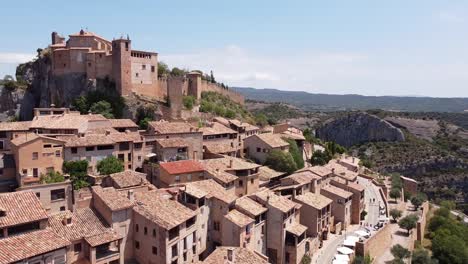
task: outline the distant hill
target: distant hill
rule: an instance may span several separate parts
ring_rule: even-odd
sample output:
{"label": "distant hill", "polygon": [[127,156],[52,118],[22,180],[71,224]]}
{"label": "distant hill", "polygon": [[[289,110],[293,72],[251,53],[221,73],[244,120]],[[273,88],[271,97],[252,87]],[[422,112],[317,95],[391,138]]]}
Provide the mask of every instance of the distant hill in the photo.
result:
{"label": "distant hill", "polygon": [[273,102],[281,102],[291,104],[306,110],[312,111],[316,110],[325,111],[350,110],[358,110],[381,109],[389,111],[426,112],[463,112],[468,109],[468,98],[444,98],[422,97],[375,96],[364,96],[351,94],[347,95],[315,94],[298,91],[283,91],[275,89],[259,89],[251,88],[233,87],[233,89],[243,94],[247,99],[260,101]]}

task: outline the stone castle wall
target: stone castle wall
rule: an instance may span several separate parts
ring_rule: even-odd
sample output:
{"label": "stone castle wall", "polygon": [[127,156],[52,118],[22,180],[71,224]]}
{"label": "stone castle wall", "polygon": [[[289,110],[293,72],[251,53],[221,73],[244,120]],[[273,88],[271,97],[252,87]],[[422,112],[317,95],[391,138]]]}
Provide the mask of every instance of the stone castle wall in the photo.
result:
{"label": "stone castle wall", "polygon": [[219,93],[224,95],[230,98],[231,100],[240,104],[244,104],[245,99],[244,96],[239,93],[229,89],[224,88],[217,84],[212,83],[204,80],[201,80],[201,90],[202,92],[207,91],[211,91]]}

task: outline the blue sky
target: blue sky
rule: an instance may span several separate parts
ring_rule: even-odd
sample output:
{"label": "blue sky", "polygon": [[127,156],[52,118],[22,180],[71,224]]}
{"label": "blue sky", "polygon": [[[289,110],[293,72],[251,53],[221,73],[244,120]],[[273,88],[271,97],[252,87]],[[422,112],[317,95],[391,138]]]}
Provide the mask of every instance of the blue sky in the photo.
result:
{"label": "blue sky", "polygon": [[284,90],[301,90],[318,93],[380,95],[421,95],[443,97],[468,97],[468,1],[397,0],[387,1],[254,1],[206,1],[202,0],[192,1],[43,1],[7,1],[2,4],[2,21],[0,29],[3,35],[0,47],[0,76],[13,73],[17,64],[31,58],[38,47],[46,47],[50,42],[50,33],[54,30],[66,36],[85,28],[109,39],[129,34],[135,49],[157,51],[161,59],[170,65],[207,71],[213,70],[218,80],[233,86],[247,86],[259,88],[278,88]]}

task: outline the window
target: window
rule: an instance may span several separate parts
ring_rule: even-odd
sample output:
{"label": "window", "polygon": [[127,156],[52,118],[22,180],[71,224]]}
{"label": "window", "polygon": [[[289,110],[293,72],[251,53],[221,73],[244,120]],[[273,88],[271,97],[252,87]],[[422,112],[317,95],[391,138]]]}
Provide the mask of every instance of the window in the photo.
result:
{"label": "window", "polygon": [[129,142],[123,142],[119,144],[119,150],[122,151],[128,150],[130,149],[130,145]]}
{"label": "window", "polygon": [[155,72],[155,66],[151,66],[151,72]]}
{"label": "window", "polygon": [[39,175],[38,176],[39,172],[38,174],[38,168],[33,168],[33,177],[38,177]]}
{"label": "window", "polygon": [[139,73],[137,73],[136,72],[135,77],[139,77]]}
{"label": "window", "polygon": [[110,150],[114,149],[114,146],[112,145],[100,145],[102,146],[97,146],[97,150]]}
{"label": "window", "polygon": [[0,150],[4,149],[4,142],[2,141],[0,141]]}
{"label": "window", "polygon": [[187,219],[186,226],[188,228],[194,225],[196,221],[196,217],[194,217],[190,218],[188,221]]}
{"label": "window", "polygon": [[60,209],[60,211],[65,211],[65,209],[66,211],[65,206],[61,206]]}
{"label": "window", "polygon": [[72,147],[71,149],[71,153],[74,154],[78,153],[77,152],[77,148],[76,147]]}
{"label": "window", "polygon": [[189,182],[192,178],[192,175],[190,174],[187,175],[187,179]]}
{"label": "window", "polygon": [[0,138],[7,138],[6,132],[4,131],[0,131]]}
{"label": "window", "polygon": [[251,184],[255,183],[254,182],[254,179],[253,178],[250,180]]}
{"label": "window", "polygon": [[157,255],[157,247],[154,247],[153,245],[152,249],[152,253],[153,255]]}
{"label": "window", "polygon": [[87,148],[86,146],[86,151],[94,151],[95,149],[95,147],[93,146],[88,146]]}
{"label": "window", "polygon": [[243,180],[239,180],[239,186],[242,187],[243,185]]}
{"label": "window", "polygon": [[178,175],[176,176],[175,177],[175,182],[180,182],[180,176]]}
{"label": "window", "polygon": [[139,241],[135,241],[135,248],[138,249],[140,248],[140,244]]}
{"label": "window", "polygon": [[29,172],[28,171],[27,169],[23,169],[22,172],[23,175],[25,175]]}
{"label": "window", "polygon": [[37,192],[36,195],[37,198],[41,198],[41,193],[39,192]]}
{"label": "window", "polygon": [[144,64],[142,64],[142,70],[146,70],[146,65]]}
{"label": "window", "polygon": [[50,144],[47,144],[43,145],[43,148],[50,148],[53,146]]}
{"label": "window", "polygon": [[132,154],[130,153],[128,153],[127,158],[128,161],[130,162],[132,159]]}
{"label": "window", "polygon": [[257,147],[257,152],[261,152],[261,148]]}
{"label": "window", "polygon": [[125,48],[127,52],[129,48],[129,43],[127,42],[125,42]]}
{"label": "window", "polygon": [[55,156],[57,157],[61,157],[61,151],[60,150],[56,150],[55,152]]}
{"label": "window", "polygon": [[32,158],[33,160],[37,160],[38,158],[38,152],[33,152],[32,154]]}
{"label": "window", "polygon": [[89,62],[88,61],[88,66],[91,67],[91,63]]}
{"label": "window", "polygon": [[130,163],[128,166],[129,171],[130,170],[132,169],[132,165]]}
{"label": "window", "polygon": [[122,161],[123,163],[124,160],[124,156],[125,158],[124,154],[118,154],[118,159]]}
{"label": "window", "polygon": [[0,168],[0,176],[3,175],[3,168]]}
{"label": "window", "polygon": [[141,161],[141,156],[138,156],[138,161]]}
{"label": "window", "polygon": [[135,232],[139,232],[139,226],[137,223],[135,226]]}
{"label": "window", "polygon": [[214,223],[214,230],[219,231],[220,229],[220,223],[216,221],[214,221],[213,225]]}
{"label": "window", "polygon": [[82,249],[81,244],[82,243],[76,243],[78,244],[74,244],[74,252],[77,253],[81,252]]}
{"label": "window", "polygon": [[147,235],[147,230],[148,232],[146,225],[144,228],[144,235]]}
{"label": "window", "polygon": [[176,244],[172,246],[172,258],[176,257],[177,255],[178,257],[178,251],[177,244]]}
{"label": "window", "polygon": [[65,189],[58,189],[56,190],[51,190],[50,193],[51,197],[51,201],[59,200],[61,199],[65,199]]}
{"label": "window", "polygon": [[156,229],[153,229],[153,233],[152,231],[153,234],[153,237],[156,237]]}

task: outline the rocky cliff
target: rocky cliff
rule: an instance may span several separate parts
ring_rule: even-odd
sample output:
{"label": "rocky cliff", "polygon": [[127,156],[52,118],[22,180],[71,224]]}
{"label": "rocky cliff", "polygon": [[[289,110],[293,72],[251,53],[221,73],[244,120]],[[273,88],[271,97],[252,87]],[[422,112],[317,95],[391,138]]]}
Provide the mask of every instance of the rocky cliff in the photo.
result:
{"label": "rocky cliff", "polygon": [[390,123],[375,116],[359,112],[361,113],[351,113],[335,119],[328,121],[316,130],[316,136],[325,141],[334,141],[342,146],[349,147],[353,145],[369,142],[382,141],[404,141],[405,137],[402,131],[391,124]]}

